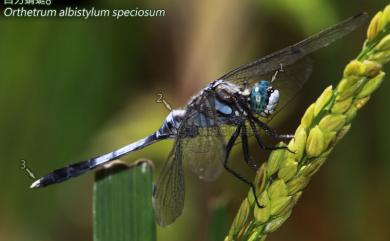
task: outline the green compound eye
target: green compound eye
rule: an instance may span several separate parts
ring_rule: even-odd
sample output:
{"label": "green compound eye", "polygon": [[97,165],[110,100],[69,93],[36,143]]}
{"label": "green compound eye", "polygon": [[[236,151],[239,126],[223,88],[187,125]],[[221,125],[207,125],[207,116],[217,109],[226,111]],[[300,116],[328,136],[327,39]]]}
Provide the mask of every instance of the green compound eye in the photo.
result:
{"label": "green compound eye", "polygon": [[261,114],[265,109],[268,103],[270,93],[268,91],[268,87],[269,89],[270,85],[269,81],[263,80],[253,86],[251,90],[250,97],[250,106],[252,110],[253,111],[258,114]]}
{"label": "green compound eye", "polygon": [[255,84],[251,90],[250,97],[250,104],[251,110],[255,112],[255,113],[264,117],[266,117],[274,113],[276,107],[279,101],[279,91],[275,89],[271,86],[269,81],[263,80],[262,79],[259,83]]}

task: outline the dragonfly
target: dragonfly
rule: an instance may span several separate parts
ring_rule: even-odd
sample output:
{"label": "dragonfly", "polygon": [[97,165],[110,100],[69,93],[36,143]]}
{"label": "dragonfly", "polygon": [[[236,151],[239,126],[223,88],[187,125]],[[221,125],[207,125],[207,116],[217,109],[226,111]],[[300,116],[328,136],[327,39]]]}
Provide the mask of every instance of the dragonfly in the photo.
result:
{"label": "dragonfly", "polygon": [[207,181],[214,181],[224,169],[252,188],[258,207],[262,207],[257,199],[254,184],[229,166],[229,154],[235,145],[241,144],[245,163],[254,169],[258,168],[251,158],[249,149],[248,138],[254,136],[259,147],[266,150],[273,150],[288,147],[280,146],[267,146],[262,135],[266,135],[275,140],[289,140],[293,136],[288,134],[279,134],[269,126],[269,121],[293,99],[309,77],[312,71],[312,62],[309,58],[310,54],[330,44],[353,31],[362,24],[367,22],[368,17],[366,13],[361,13],[345,20],[305,39],[297,43],[237,68],[214,80],[192,97],[184,108],[174,109],[167,115],[161,127],[151,135],[106,154],[102,155],[55,170],[31,184],[31,188],[43,187],[64,181],[95,169],[126,154],[139,150],[159,141],[169,139],[174,139],[173,147],[162,169],[153,189],[153,205],[155,210],[156,222],[161,226],[166,226],[174,222],[181,214],[184,206],[185,188],[183,169],[183,163],[186,162],[190,168],[198,177]]}

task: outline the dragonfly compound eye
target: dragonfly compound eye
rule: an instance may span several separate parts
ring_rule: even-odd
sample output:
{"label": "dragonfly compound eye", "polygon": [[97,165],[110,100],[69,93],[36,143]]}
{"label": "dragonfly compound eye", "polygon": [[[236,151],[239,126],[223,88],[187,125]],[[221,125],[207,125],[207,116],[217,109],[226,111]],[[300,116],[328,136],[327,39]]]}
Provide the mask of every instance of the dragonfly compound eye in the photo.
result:
{"label": "dragonfly compound eye", "polygon": [[257,83],[252,87],[250,95],[250,104],[251,110],[255,112],[255,113],[265,117],[270,115],[273,113],[276,106],[279,100],[279,91],[275,89],[271,86],[269,81],[263,80],[261,80],[261,81]]}

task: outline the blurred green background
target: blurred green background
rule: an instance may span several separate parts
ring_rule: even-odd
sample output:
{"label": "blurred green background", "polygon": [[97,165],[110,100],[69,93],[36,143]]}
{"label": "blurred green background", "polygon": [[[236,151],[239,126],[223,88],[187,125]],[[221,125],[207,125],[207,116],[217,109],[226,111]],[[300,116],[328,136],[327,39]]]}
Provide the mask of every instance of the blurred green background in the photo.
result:
{"label": "blurred green background", "polygon": [[[209,82],[233,68],[298,41],[326,27],[362,11],[367,11],[372,15],[387,4],[386,0],[360,0],[352,1],[326,0],[273,0],[251,1],[219,0],[194,0],[178,1],[141,0],[135,1],[106,1],[82,2],[87,6],[118,8],[143,8],[166,9],[166,16],[153,18],[125,18],[118,20],[108,18],[84,20],[70,19],[16,19],[1,17],[0,22],[0,220],[0,241],[36,240],[77,241],[92,240],[92,195],[93,173],[88,174],[68,182],[38,190],[30,190],[31,179],[20,169],[20,160],[25,159],[29,168],[38,176],[65,165],[107,152],[145,136],[158,128],[168,112],[161,103],[156,103],[157,93],[162,92],[166,100],[174,107],[183,106],[189,97]],[[268,240],[390,241],[390,167],[388,141],[390,114],[388,110],[390,85],[387,80],[353,122],[351,131],[335,150],[328,161],[306,189],[292,216],[280,230],[270,236]],[[248,188],[225,172],[215,184],[198,180],[192,173],[186,171],[187,194],[184,214],[170,227],[158,230],[158,240],[205,240],[209,237],[210,209],[216,203],[225,202],[227,206],[227,220],[228,226]],[[343,66],[359,53],[365,34],[365,27],[316,54],[313,76],[296,100],[274,124],[279,132],[293,132],[304,110],[326,86],[339,80]],[[168,140],[122,158],[129,163],[142,157],[156,162],[156,173],[168,154],[172,143]],[[251,172],[240,165],[241,153],[238,147],[231,157],[243,171]],[[259,151],[255,155],[258,160],[265,160],[267,153]],[[253,142],[252,150],[257,149]]]}

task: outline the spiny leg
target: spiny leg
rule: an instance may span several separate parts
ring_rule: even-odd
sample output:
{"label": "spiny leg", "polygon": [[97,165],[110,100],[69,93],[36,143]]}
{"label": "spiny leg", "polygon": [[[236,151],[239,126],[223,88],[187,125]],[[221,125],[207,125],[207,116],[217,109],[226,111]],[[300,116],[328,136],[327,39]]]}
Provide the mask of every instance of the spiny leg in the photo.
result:
{"label": "spiny leg", "polygon": [[[253,118],[249,117],[250,124],[251,123],[253,123],[253,119],[259,124],[266,133],[266,134],[270,135],[276,139],[283,140],[289,140],[295,136],[291,134],[283,135],[279,135],[275,133],[273,129],[272,129],[267,125],[256,118]],[[281,147],[275,147],[273,148],[279,149],[286,149],[291,153],[295,154],[295,152],[289,149],[288,148],[287,146],[283,146]],[[251,124],[251,126],[255,133],[257,132],[258,133],[254,124]],[[261,139],[255,134],[257,140]],[[269,130],[270,132],[271,130],[272,134],[270,134]],[[267,150],[272,150],[273,149],[270,149]],[[261,146],[260,142],[259,145]],[[267,131],[268,129],[269,131]],[[265,149],[267,149],[266,147]]]}
{"label": "spiny leg", "polygon": [[[256,194],[256,190],[254,184],[243,177],[228,166],[228,158],[231,150],[234,145],[235,142],[240,133],[242,127],[242,123],[241,125],[239,125],[233,134],[230,138],[228,142],[225,150],[226,152],[224,164],[224,168],[234,176],[251,187],[256,203],[259,208],[264,208],[264,206],[260,205]],[[244,125],[246,124],[244,123],[243,123]]]}
{"label": "spiny leg", "polygon": [[255,172],[258,168],[257,164],[253,162],[249,154],[249,148],[248,141],[247,132],[245,124],[243,124],[242,127],[241,137],[242,143],[243,153],[245,162],[246,162]]}
{"label": "spiny leg", "polygon": [[286,146],[274,147],[270,147],[266,146],[264,142],[260,136],[260,135],[252,118],[248,118],[248,120],[253,131],[256,139],[259,145],[262,149],[269,150],[287,149],[287,147]]}
{"label": "spiny leg", "polygon": [[248,118],[256,121],[260,128],[262,128],[267,135],[270,136],[275,139],[280,140],[290,140],[295,135],[289,134],[278,134],[271,128],[266,124],[261,121],[254,116],[247,103],[243,103],[241,99],[237,97],[234,98],[234,103],[236,107],[241,111],[239,112],[245,112],[248,116]]}
{"label": "spiny leg", "polygon": [[260,120],[256,118],[252,115],[250,115],[250,118],[254,120],[259,126],[261,128],[265,131],[265,133],[275,139],[282,140],[289,140],[295,136],[292,134],[278,134],[271,128],[266,124]]}
{"label": "spiny leg", "polygon": [[[254,117],[251,111],[246,103],[240,103],[242,102],[240,98],[236,97],[234,99],[234,103],[235,105],[240,111],[243,115],[247,115],[247,118],[255,135],[256,139],[258,143],[262,149],[269,150],[285,149],[288,147],[269,147],[265,145],[258,132],[255,124],[253,121],[254,119],[257,123],[257,121],[263,124],[266,127],[262,129],[268,134],[268,132],[273,134],[276,135],[276,134],[273,129],[272,129],[266,125],[267,124],[261,122],[261,121]],[[291,139],[292,136],[288,135],[288,139]],[[283,136],[285,135],[280,135]]]}

